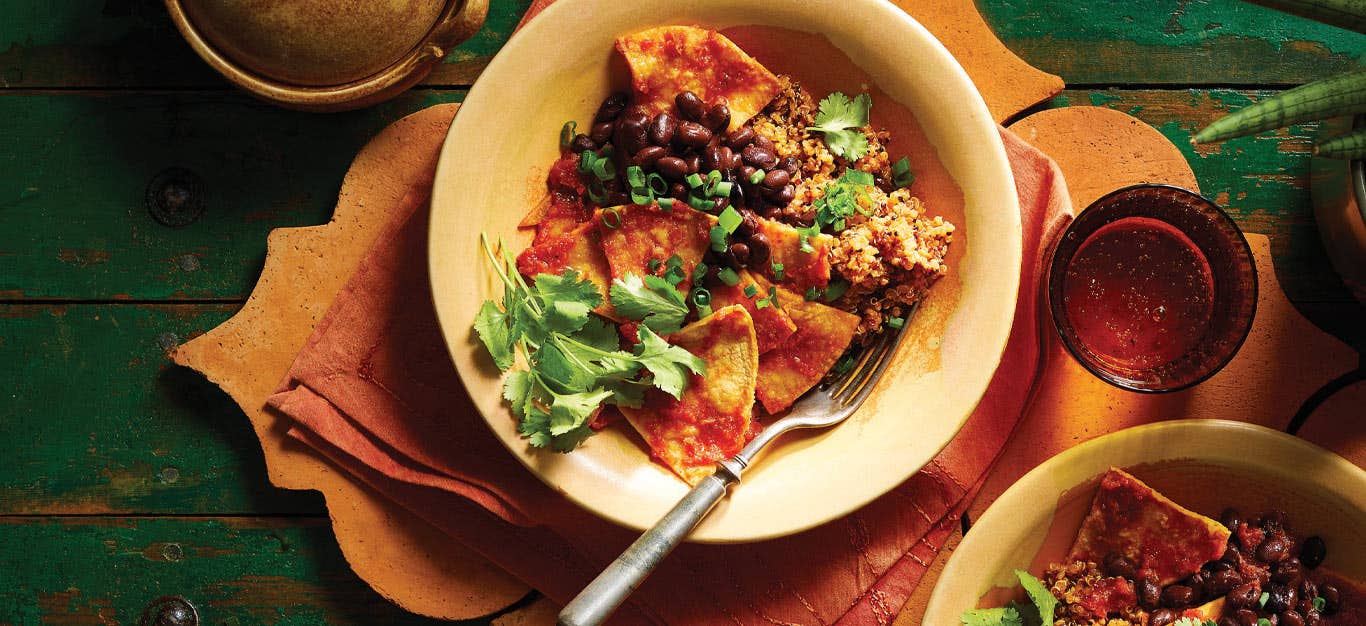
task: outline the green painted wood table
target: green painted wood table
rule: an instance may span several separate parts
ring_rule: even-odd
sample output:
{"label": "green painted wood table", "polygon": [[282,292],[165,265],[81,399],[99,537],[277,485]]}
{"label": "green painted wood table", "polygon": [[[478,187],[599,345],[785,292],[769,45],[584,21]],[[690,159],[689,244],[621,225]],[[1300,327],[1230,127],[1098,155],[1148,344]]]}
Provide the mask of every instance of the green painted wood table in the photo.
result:
{"label": "green painted wood table", "polygon": [[[243,303],[260,270],[270,229],[326,222],[347,164],[369,136],[410,111],[460,98],[515,26],[530,0],[493,0],[487,24],[417,88],[385,104],[357,112],[321,115],[282,111],[235,92],[207,68],[180,39],[157,0],[0,0],[0,453],[0,624],[139,623],[147,607],[163,596],[183,596],[198,607],[202,624],[360,624],[425,622],[388,603],[350,572],[334,540],[319,496],[270,488],[250,425],[231,400],[197,375],[169,363],[168,349],[228,318]],[[1197,152],[1187,144],[1193,129],[1258,97],[1355,65],[1366,47],[1366,37],[1230,0],[977,0],[998,35],[1029,63],[1065,78],[1069,89],[1043,107],[1090,103],[1129,112],[1157,128],[1185,151],[1205,192],[1225,204],[1244,230],[1270,235],[1280,284],[1306,317],[1361,350],[1366,344],[1366,312],[1348,295],[1323,251],[1312,213],[1308,182],[1311,143],[1321,130],[1311,123]],[[183,170],[202,178],[203,214],[188,225],[170,227],[147,210],[147,190]]]}

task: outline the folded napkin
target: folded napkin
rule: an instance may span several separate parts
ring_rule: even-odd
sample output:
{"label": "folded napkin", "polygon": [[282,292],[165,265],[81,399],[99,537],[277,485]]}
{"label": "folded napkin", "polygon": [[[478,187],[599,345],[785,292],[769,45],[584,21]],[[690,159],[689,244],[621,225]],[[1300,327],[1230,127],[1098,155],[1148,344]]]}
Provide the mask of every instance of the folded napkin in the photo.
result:
{"label": "folded napkin", "polygon": [[[332,460],[335,464],[560,603],[567,602],[637,535],[590,515],[535,478],[492,436],[460,383],[443,343],[431,303],[425,248],[429,210],[423,198],[407,198],[391,209],[397,212],[295,360],[281,389],[268,404],[292,420],[289,434]],[[1014,329],[1000,367],[980,405],[959,434],[927,467],[875,502],[843,518],[791,537],[744,545],[682,545],[619,612],[614,623],[703,624],[724,620],[736,624],[890,624],[958,522],[960,514],[1023,412],[1040,365],[1039,312],[1044,247],[1071,217],[1062,177],[1049,159],[1004,129],[1002,133],[1021,201],[1024,259]]]}

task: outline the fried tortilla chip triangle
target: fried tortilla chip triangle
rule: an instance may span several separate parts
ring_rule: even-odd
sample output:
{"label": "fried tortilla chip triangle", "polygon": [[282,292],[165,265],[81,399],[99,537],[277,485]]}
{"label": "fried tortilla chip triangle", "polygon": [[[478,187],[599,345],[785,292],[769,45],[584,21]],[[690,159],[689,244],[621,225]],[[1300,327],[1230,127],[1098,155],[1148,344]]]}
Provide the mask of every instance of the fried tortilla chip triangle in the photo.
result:
{"label": "fried tortilla chip triangle", "polygon": [[716,462],[737,454],[749,439],[758,366],[758,352],[752,320],[747,312],[739,306],[726,307],[670,336],[668,341],[686,349],[704,361],[706,376],[692,375],[687,389],[678,400],[657,389],[648,390],[641,408],[620,407],[621,412],[648,444],[654,457],[692,485],[714,472]]}
{"label": "fried tortilla chip triangle", "polygon": [[822,379],[849,345],[860,322],[857,316],[805,298],[782,287],[777,287],[778,305],[792,318],[797,330],[778,347],[761,355],[757,389],[757,397],[769,413],[776,413],[786,409],[799,397]]}

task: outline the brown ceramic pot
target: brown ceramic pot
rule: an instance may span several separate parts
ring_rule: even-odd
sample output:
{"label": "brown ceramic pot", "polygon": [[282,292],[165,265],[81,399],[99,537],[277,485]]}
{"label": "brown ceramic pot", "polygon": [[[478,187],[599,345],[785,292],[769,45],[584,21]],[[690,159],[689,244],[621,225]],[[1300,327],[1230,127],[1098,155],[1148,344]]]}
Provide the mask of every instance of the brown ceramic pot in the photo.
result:
{"label": "brown ceramic pot", "polygon": [[172,19],[194,50],[211,66],[237,86],[261,98],[289,108],[319,111],[350,110],[384,101],[423,79],[451,48],[473,35],[482,24],[487,12],[487,0],[335,0],[165,0]]}

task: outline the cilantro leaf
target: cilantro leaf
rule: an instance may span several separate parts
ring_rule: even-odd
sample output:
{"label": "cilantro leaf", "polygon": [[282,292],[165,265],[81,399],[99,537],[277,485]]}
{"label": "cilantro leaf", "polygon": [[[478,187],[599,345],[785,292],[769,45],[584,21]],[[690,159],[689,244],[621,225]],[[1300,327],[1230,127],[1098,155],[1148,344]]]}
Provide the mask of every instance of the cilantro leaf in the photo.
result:
{"label": "cilantro leaf", "polygon": [[970,609],[961,613],[960,620],[964,626],[1023,626],[1023,620],[1016,610],[1012,608],[991,608],[989,609]]}
{"label": "cilantro leaf", "polygon": [[513,351],[514,343],[509,331],[509,318],[492,300],[484,302],[475,319],[474,328],[480,338],[500,370],[506,370],[512,366],[514,361],[514,355]]}
{"label": "cilantro leaf", "polygon": [[870,215],[861,202],[868,197],[868,189],[874,185],[874,179],[871,174],[847,167],[840,178],[823,186],[823,195],[811,204],[816,213],[813,228],[827,230],[833,233],[839,233],[846,228],[846,219],[856,214]]}
{"label": "cilantro leaf", "polygon": [[549,431],[550,414],[535,405],[530,405],[525,416],[519,423],[518,429],[520,434],[528,439],[529,443],[534,447],[546,447],[552,442],[553,438]]}
{"label": "cilantro leaf", "polygon": [[567,334],[577,331],[587,321],[588,313],[602,303],[602,297],[592,282],[586,279],[580,280],[580,273],[569,267],[560,275],[542,273],[537,275],[534,280],[536,296],[540,301],[545,314],[543,323],[547,329]]}
{"label": "cilantro leaf", "polygon": [[1042,624],[1053,624],[1055,611],[1058,599],[1044,585],[1040,580],[1025,571],[1017,569],[1014,572],[1031,601],[1038,610]]}
{"label": "cilantro leaf", "polygon": [[559,436],[585,425],[611,393],[603,389],[599,389],[591,391],[567,394],[554,394],[550,412],[549,433],[554,436]]}
{"label": "cilantro leaf", "polygon": [[525,419],[529,405],[533,398],[534,383],[528,371],[517,371],[510,374],[504,382],[503,391],[503,398],[509,402],[515,415],[520,419]]}
{"label": "cilantro leaf", "polygon": [[688,310],[682,295],[676,288],[665,279],[648,274],[643,278],[629,272],[622,278],[615,279],[610,289],[610,297],[616,312],[623,317],[633,320],[640,321],[654,331],[666,334],[676,332],[680,329]]}
{"label": "cilantro leaf", "polygon": [[851,160],[857,160],[867,154],[869,147],[867,139],[861,129],[869,124],[869,112],[872,100],[868,94],[861,94],[852,100],[842,93],[833,92],[820,102],[818,112],[814,119],[815,126],[808,127],[807,131],[823,132],[825,143],[834,155]]}
{"label": "cilantro leaf", "polygon": [[677,399],[680,398],[689,381],[688,372],[700,375],[705,374],[705,364],[701,359],[679,346],[670,345],[646,326],[641,326],[638,331],[639,344],[635,348],[635,359],[654,375],[653,385]]}

